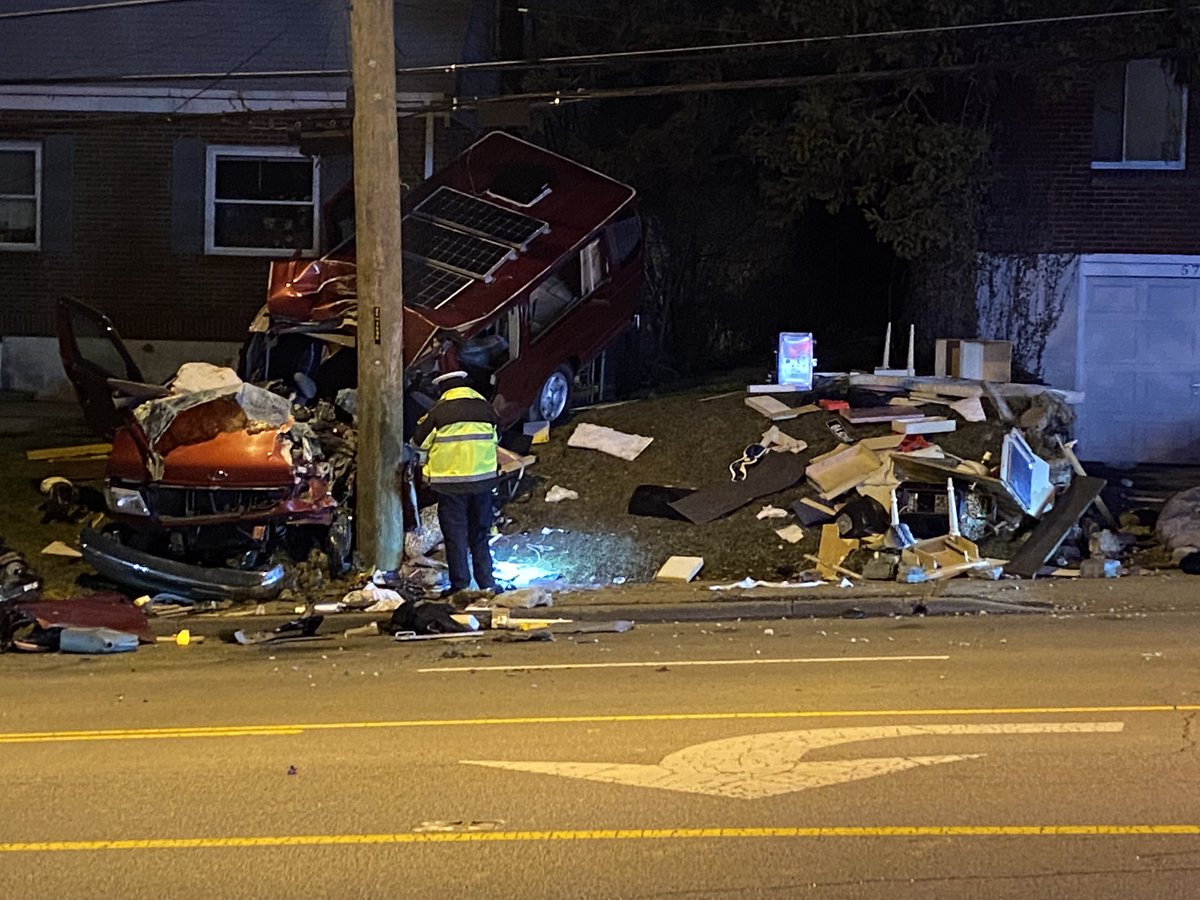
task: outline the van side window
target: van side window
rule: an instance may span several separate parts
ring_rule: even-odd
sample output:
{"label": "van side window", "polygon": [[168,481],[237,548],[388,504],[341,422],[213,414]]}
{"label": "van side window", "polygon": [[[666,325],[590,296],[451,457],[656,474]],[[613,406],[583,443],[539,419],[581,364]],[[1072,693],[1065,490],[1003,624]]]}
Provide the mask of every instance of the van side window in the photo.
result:
{"label": "van side window", "polygon": [[519,309],[513,306],[461,345],[458,351],[459,361],[469,370],[491,373],[519,356]]}
{"label": "van side window", "polygon": [[530,334],[533,339],[556,321],[581,298],[581,273],[579,257],[575,257],[555,270],[545,281],[530,293]]}
{"label": "van side window", "polygon": [[622,264],[627,263],[640,249],[642,238],[642,225],[639,215],[634,211],[629,211],[612,223],[611,228],[618,260]]}
{"label": "van side window", "polygon": [[581,290],[583,297],[589,294],[599,285],[603,278],[603,272],[600,248],[600,240],[597,238],[583,248],[580,255],[581,269]]}

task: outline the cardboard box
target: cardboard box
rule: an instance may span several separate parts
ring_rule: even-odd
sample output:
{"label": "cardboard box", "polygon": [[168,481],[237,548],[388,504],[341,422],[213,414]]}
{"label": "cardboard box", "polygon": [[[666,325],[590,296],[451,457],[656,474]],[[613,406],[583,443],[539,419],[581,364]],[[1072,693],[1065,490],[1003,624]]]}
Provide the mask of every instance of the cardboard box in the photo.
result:
{"label": "cardboard box", "polygon": [[959,378],[1004,383],[1011,381],[1012,346],[1010,341],[965,339],[938,339],[935,343],[935,376]]}

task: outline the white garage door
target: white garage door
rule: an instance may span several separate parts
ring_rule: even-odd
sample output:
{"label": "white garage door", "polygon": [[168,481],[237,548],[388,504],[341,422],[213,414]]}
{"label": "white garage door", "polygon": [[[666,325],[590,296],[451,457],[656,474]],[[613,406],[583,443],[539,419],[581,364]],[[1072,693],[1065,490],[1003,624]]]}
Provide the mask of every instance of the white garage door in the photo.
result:
{"label": "white garage door", "polygon": [[1084,458],[1112,462],[1200,463],[1200,264],[1172,262],[1152,265],[1099,267],[1083,278],[1077,381],[1086,398],[1078,410],[1079,451]]}

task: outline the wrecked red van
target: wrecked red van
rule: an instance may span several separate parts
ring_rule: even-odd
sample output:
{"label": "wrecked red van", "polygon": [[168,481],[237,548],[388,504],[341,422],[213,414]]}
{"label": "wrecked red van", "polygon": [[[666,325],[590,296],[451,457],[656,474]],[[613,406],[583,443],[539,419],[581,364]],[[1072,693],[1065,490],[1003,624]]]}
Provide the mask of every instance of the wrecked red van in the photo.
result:
{"label": "wrecked red van", "polygon": [[[420,390],[435,371],[465,368],[508,426],[524,418],[555,421],[568,410],[574,378],[631,324],[643,284],[641,225],[632,188],[584,166],[501,132],[490,133],[405,198],[402,225],[404,303],[404,351],[408,388]],[[305,371],[320,393],[353,380],[352,366],[332,364],[356,330],[352,193],[346,192],[329,203],[326,231],[341,243],[320,260],[286,260],[271,265],[267,306],[253,326],[246,368],[251,381]],[[297,335],[315,337],[320,343],[316,359]],[[308,370],[296,369],[297,348]],[[320,382],[325,367],[339,369]]]}

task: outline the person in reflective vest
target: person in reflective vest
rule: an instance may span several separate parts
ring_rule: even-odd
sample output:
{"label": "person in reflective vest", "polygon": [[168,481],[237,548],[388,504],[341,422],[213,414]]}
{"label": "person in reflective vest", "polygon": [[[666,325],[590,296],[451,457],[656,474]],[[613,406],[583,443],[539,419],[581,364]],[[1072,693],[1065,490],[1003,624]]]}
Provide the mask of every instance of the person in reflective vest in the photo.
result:
{"label": "person in reflective vest", "polygon": [[480,590],[495,590],[489,538],[494,515],[493,489],[498,479],[498,418],[490,403],[466,384],[467,372],[453,371],[439,376],[432,381],[442,390],[440,399],[416,425],[412,441],[428,456],[422,470],[427,483],[438,496],[438,518],[444,537],[451,593],[470,588],[472,576]]}

